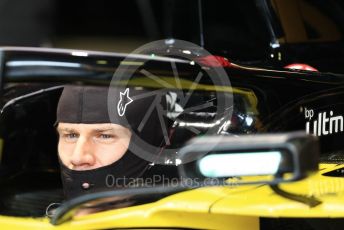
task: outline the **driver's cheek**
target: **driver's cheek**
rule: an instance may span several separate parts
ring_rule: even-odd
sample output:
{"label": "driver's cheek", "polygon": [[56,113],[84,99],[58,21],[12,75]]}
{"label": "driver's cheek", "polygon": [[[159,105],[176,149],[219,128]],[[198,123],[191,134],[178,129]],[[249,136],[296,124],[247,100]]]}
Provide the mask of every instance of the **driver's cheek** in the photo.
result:
{"label": "driver's cheek", "polygon": [[128,148],[122,145],[122,143],[118,141],[115,141],[111,143],[102,143],[98,144],[97,149],[97,160],[101,166],[106,166],[111,164],[119,160],[126,152]]}

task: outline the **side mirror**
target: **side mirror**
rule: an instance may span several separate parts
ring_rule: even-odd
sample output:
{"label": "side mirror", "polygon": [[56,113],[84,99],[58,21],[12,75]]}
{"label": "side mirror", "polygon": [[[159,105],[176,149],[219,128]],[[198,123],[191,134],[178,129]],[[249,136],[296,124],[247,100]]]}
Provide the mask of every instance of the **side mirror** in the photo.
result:
{"label": "side mirror", "polygon": [[[310,173],[318,170],[319,154],[320,150],[317,138],[302,132],[294,132],[282,134],[268,134],[246,135],[237,137],[231,136],[205,136],[194,138],[184,147],[179,151],[179,157],[182,163],[179,167],[180,176],[184,179],[190,179],[198,183],[224,184],[234,182],[237,184],[253,184],[257,183],[278,184],[282,182],[288,182],[300,180],[308,176]],[[190,162],[184,164],[182,162]]]}

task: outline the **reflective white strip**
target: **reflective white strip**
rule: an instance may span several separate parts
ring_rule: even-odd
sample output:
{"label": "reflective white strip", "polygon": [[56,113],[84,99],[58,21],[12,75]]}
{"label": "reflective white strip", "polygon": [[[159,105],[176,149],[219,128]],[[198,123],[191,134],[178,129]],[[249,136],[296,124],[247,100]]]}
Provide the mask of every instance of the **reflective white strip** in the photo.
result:
{"label": "reflective white strip", "polygon": [[77,51],[73,51],[71,54],[74,56],[78,56],[87,57],[88,55],[88,53],[87,52]]}
{"label": "reflective white strip", "polygon": [[270,152],[242,153],[215,154],[208,155],[201,159],[199,163],[199,168],[202,174],[207,177],[221,177],[253,175],[269,175],[274,174],[277,172],[281,159],[281,153],[277,151],[272,151]]}
{"label": "reflective white strip", "polygon": [[77,68],[81,67],[81,64],[75,63],[63,62],[45,61],[10,61],[5,64],[9,67],[13,67],[30,66],[47,66],[62,67],[66,67]]}

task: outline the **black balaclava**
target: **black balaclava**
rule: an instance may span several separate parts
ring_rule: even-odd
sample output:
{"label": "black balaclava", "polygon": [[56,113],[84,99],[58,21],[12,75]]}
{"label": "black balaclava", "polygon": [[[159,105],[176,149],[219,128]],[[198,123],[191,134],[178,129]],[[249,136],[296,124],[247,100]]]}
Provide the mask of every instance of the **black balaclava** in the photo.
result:
{"label": "black balaclava", "polygon": [[[138,137],[151,144],[157,146],[161,146],[163,139],[161,128],[154,127],[158,118],[156,113],[152,113],[147,122],[149,125],[139,132],[137,130],[143,116],[154,100],[153,96],[136,99],[132,99],[147,91],[140,90],[136,90],[132,88],[116,88],[116,95],[111,98],[108,97],[108,87],[82,86],[65,86],[59,101],[57,109],[57,118],[56,122],[93,124],[108,123],[114,123],[129,128],[132,132],[136,132]],[[121,159],[109,165],[95,169],[82,171],[69,169],[60,161],[62,182],[65,195],[67,199],[80,195],[98,191],[111,190],[119,187],[123,187],[134,178],[144,178],[144,173],[149,166],[149,162],[138,157],[128,149]],[[118,113],[112,114],[110,119],[108,111],[108,105],[109,105],[118,106]],[[133,143],[133,134],[129,146]]]}

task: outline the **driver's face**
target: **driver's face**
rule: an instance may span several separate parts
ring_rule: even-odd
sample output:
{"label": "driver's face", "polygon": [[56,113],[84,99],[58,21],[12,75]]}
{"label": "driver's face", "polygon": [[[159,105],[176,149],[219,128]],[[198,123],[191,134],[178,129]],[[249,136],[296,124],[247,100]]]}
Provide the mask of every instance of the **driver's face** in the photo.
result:
{"label": "driver's face", "polygon": [[113,163],[120,159],[124,155],[128,148],[131,136],[131,132],[126,128],[120,125],[108,123],[98,124],[85,124],[63,123],[59,123],[57,130],[59,134],[58,152],[62,163],[70,169],[77,170],[87,170],[99,168]]}

